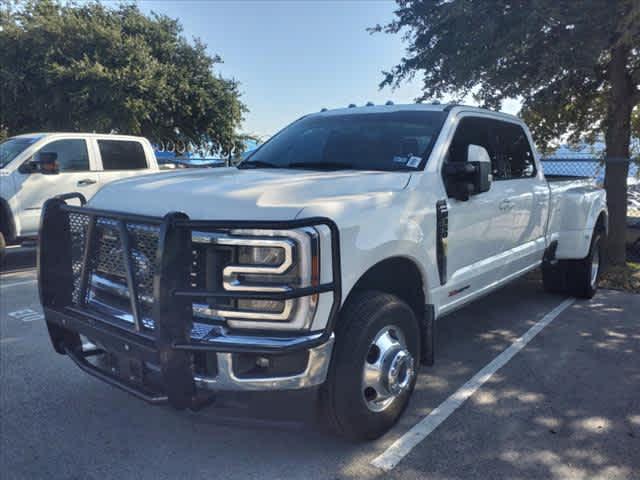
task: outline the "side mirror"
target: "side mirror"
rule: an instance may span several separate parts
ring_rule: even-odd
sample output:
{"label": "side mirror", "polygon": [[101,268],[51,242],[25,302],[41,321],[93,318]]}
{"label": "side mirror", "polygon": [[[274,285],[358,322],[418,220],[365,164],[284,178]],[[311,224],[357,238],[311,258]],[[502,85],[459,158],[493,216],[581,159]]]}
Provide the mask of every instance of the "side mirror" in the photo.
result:
{"label": "side mirror", "polygon": [[466,161],[450,162],[446,163],[444,169],[445,181],[448,195],[460,201],[466,201],[473,195],[488,191],[492,181],[490,156],[485,148],[481,146],[471,144],[467,146]]}
{"label": "side mirror", "polygon": [[468,146],[467,155],[467,162],[475,166],[474,187],[474,193],[481,193],[490,190],[492,180],[491,165],[491,159],[486,149],[481,146],[471,144]]}
{"label": "side mirror", "polygon": [[37,153],[32,159],[24,164],[20,171],[25,173],[59,174],[59,168],[57,160],[57,152],[47,152],[43,151]]}

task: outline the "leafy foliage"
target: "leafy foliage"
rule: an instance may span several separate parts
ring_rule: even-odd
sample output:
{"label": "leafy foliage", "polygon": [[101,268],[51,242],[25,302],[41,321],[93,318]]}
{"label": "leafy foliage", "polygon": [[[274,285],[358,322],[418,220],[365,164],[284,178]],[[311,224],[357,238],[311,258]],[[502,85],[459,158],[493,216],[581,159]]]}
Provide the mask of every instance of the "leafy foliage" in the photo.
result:
{"label": "leafy foliage", "polygon": [[242,149],[242,140],[237,132],[246,108],[240,100],[239,83],[214,74],[214,67],[222,61],[218,56],[211,58],[206,52],[206,46],[197,39],[191,43],[181,36],[182,29],[178,21],[162,15],[144,16],[136,5],[121,5],[112,9],[98,3],[80,4],[68,3],[62,4],[49,0],[31,0],[19,6],[6,0],[0,0],[0,108],[0,130],[12,134],[28,131],[61,130],[111,132],[143,135],[157,141],[167,138],[189,144],[201,150],[226,154]]}
{"label": "leafy foliage", "polygon": [[632,100],[635,106],[640,99],[637,89],[640,79],[640,4],[631,0],[593,0],[585,2],[565,1],[488,0],[484,1],[456,0],[445,2],[438,0],[397,0],[396,20],[385,26],[378,26],[371,30],[392,33],[403,32],[409,42],[408,55],[390,71],[386,72],[381,86],[395,86],[419,72],[423,75],[423,100],[452,95],[460,101],[469,94],[486,107],[498,109],[505,98],[519,98],[523,99],[523,115],[530,119],[541,147],[545,147],[547,142],[568,132],[577,140],[581,136],[601,131],[606,110],[608,85],[607,70],[611,50],[616,44],[627,43],[633,47],[628,60],[628,69],[634,78],[636,93]]}
{"label": "leafy foliage", "polygon": [[[555,139],[588,140],[604,134],[608,158],[630,158],[630,134],[640,135],[640,114],[637,107],[640,102],[640,2],[636,0],[448,0],[397,0],[396,19],[384,26],[379,25],[370,30],[403,35],[408,44],[407,55],[384,76],[381,86],[393,86],[421,74],[424,101],[449,95],[460,100],[471,94],[483,107],[498,108],[506,98],[520,98],[523,103],[522,115],[532,129],[539,148],[546,150]],[[628,163],[608,164],[605,182],[611,215],[610,260],[619,263],[624,259],[624,234],[626,211],[626,179]]]}

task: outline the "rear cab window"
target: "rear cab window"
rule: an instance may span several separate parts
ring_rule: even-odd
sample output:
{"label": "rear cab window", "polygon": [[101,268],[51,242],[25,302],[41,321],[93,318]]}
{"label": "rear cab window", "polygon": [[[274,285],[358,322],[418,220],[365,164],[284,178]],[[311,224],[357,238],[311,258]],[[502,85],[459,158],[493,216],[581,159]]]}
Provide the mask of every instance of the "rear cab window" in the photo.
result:
{"label": "rear cab window", "polygon": [[102,162],[103,170],[107,171],[114,170],[137,170],[149,168],[143,146],[140,142],[123,140],[113,140],[99,139],[97,142]]}

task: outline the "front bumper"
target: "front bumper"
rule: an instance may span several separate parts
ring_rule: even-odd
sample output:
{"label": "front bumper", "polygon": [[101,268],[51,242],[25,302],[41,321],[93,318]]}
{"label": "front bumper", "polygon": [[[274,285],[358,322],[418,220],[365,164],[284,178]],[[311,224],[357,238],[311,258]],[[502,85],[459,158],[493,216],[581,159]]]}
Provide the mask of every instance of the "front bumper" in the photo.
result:
{"label": "front bumper", "polygon": [[[164,403],[168,401],[167,395],[162,392],[162,382],[154,381],[153,376],[161,371],[160,360],[151,343],[112,331],[99,324],[99,319],[70,314],[61,314],[53,310],[45,309],[45,315],[49,329],[59,340],[61,332],[77,334],[87,338],[92,345],[78,343],[73,347],[60,340],[59,348],[66,354],[85,372],[151,403]],[[242,346],[242,355],[255,355],[264,358],[280,357],[286,361],[289,352],[306,359],[299,371],[285,375],[271,375],[267,372],[259,375],[239,375],[235,366],[238,352],[214,352],[216,369],[213,375],[195,373],[192,377],[197,389],[213,392],[254,391],[280,391],[310,388],[324,383],[329,367],[335,336],[314,347],[304,348],[305,344],[315,344],[322,334],[291,338],[270,338],[250,336],[225,336],[225,340],[229,345]],[[117,368],[113,362],[110,368],[99,366],[90,360],[105,354],[117,358],[119,363],[136,361],[141,370],[133,375],[131,369]]]}
{"label": "front bumper", "polygon": [[[191,301],[193,296],[228,297],[230,292],[189,290],[186,267],[189,263],[190,229],[247,228],[251,222],[212,222],[192,221],[180,214],[169,214],[163,219],[136,216],[67,206],[64,197],[48,200],[43,210],[38,252],[40,296],[53,347],[60,353],[68,355],[83,371],[153,404],[168,403],[177,408],[197,408],[212,392],[231,391],[267,391],[300,389],[315,386],[325,382],[333,348],[333,324],[340,301],[340,265],[337,227],[330,219],[318,218],[285,222],[256,222],[259,227],[289,229],[320,223],[330,228],[332,240],[332,282],[285,292],[265,293],[238,292],[243,298],[262,297],[294,298],[328,292],[333,293],[333,303],[326,330],[286,335],[279,333],[239,333],[221,325],[207,324],[210,331],[205,340],[194,339],[191,332],[200,323],[194,323]],[[133,324],[124,324],[103,311],[97,311],[83,300],[93,246],[92,227],[99,218],[108,218],[118,225],[124,247],[128,244],[127,222],[155,222],[160,231],[153,282],[153,330],[144,328],[137,311],[140,307],[132,300]],[[89,217],[80,266],[70,255],[69,212],[80,213]],[[131,299],[137,298],[131,256],[123,246],[123,260],[126,266]]]}
{"label": "front bumper", "polygon": [[320,385],[326,380],[333,347],[334,339],[333,334],[326,342],[310,349],[306,350],[307,356],[306,364],[303,371],[290,375],[278,376],[242,377],[236,375],[234,367],[234,358],[232,353],[224,352],[216,352],[217,375],[213,377],[194,375],[195,386],[212,391],[274,391],[304,389]]}

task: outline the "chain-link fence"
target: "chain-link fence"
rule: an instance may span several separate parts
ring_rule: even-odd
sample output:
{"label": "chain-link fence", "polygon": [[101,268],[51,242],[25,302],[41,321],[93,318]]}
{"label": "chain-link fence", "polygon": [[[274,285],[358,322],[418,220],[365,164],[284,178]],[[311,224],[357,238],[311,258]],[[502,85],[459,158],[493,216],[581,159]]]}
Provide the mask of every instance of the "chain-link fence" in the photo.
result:
{"label": "chain-link fence", "polygon": [[604,181],[604,177],[607,164],[612,163],[625,162],[629,163],[629,185],[635,185],[640,179],[640,171],[638,165],[635,161],[628,159],[620,159],[616,158],[600,159],[592,157],[549,157],[541,159],[542,165],[545,175],[555,177],[568,177],[573,178],[577,177],[594,178],[601,183]]}

